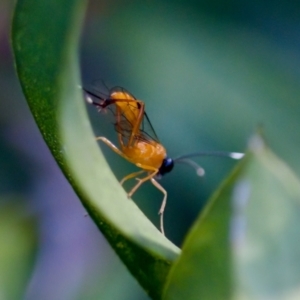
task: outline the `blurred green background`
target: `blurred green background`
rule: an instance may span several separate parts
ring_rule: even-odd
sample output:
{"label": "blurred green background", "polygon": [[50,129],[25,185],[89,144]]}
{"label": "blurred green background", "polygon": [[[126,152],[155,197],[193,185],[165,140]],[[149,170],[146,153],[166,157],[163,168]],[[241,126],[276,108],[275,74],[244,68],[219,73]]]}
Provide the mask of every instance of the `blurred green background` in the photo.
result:
{"label": "blurred green background", "polygon": [[[296,173],[300,173],[299,149],[300,143],[300,104],[298,99],[300,94],[300,4],[296,1],[139,1],[116,1],[91,1],[86,16],[80,52],[83,85],[88,86],[102,78],[109,86],[120,85],[145,102],[147,112],[160,139],[171,157],[202,150],[245,151],[249,136],[261,125],[269,145]],[[9,39],[10,22],[13,8],[12,1],[0,0],[0,206],[0,291],[5,299],[38,299],[148,299],[120,262],[84,211],[79,201],[56,165],[41,137],[26,104],[15,74]],[[197,162],[207,170],[204,179],[196,176],[194,170],[182,165],[175,166],[174,171],[160,182],[168,192],[168,202],[165,214],[165,228],[168,238],[180,246],[186,233],[208,198],[236,163],[220,158],[198,158]],[[135,195],[134,199],[150,219],[158,226],[159,220],[157,214],[163,196],[150,184],[145,184]],[[106,148],[102,147],[118,180],[136,169]],[[112,131],[92,107],[88,107],[96,134],[115,140]],[[130,181],[124,187],[130,190]]]}

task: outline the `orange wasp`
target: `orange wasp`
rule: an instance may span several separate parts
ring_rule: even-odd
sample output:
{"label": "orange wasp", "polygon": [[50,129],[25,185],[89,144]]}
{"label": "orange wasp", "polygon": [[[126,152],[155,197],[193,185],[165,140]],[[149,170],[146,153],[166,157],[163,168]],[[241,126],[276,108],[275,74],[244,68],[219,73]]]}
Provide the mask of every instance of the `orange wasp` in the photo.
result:
{"label": "orange wasp", "polygon": [[[138,181],[128,194],[129,199],[143,183],[150,180],[152,184],[164,194],[164,197],[159,211],[160,219],[160,230],[164,235],[163,215],[167,199],[167,192],[156,180],[172,170],[175,162],[188,164],[196,169],[198,175],[204,175],[204,170],[197,164],[188,158],[199,156],[222,156],[235,159],[239,159],[243,157],[243,153],[229,152],[199,152],[181,156],[175,159],[169,158],[165,148],[161,145],[145,111],[145,105],[143,101],[137,99],[127,91],[120,87],[114,87],[109,90],[108,96],[103,96],[98,93],[94,93],[85,89],[86,97],[87,102],[96,106],[100,111],[107,108],[113,112],[115,119],[115,129],[117,133],[120,149],[105,137],[98,137],[95,139],[103,142],[115,152],[142,170],[133,173],[126,176],[120,181],[121,185],[126,181],[130,179],[134,178]],[[146,173],[144,178],[137,178],[137,176]]]}

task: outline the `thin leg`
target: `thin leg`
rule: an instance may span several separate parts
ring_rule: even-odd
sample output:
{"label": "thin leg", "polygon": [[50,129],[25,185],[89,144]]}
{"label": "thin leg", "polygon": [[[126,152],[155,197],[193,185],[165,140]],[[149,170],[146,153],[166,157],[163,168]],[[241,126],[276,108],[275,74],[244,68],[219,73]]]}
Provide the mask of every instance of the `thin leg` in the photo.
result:
{"label": "thin leg", "polygon": [[157,188],[164,194],[164,198],[163,199],[162,204],[158,213],[160,216],[160,229],[163,235],[165,235],[164,231],[163,216],[164,210],[166,206],[167,197],[167,193],[165,189],[153,178],[151,178],[151,181],[153,185]]}
{"label": "thin leg", "polygon": [[116,147],[113,143],[106,138],[104,137],[97,137],[96,140],[101,140],[103,142],[109,147],[116,153],[123,157],[124,158],[128,160],[127,156],[125,156],[123,152]]}
{"label": "thin leg", "polygon": [[151,173],[147,176],[141,179],[137,179],[138,181],[138,182],[132,189],[128,194],[128,197],[131,197],[135,192],[142,184],[148,180],[152,179],[157,173],[159,171],[157,170]]}
{"label": "thin leg", "polygon": [[123,178],[120,182],[120,183],[122,186],[124,182],[132,178],[133,178],[142,173],[146,171],[143,170],[141,171],[135,172],[128,175]]}
{"label": "thin leg", "polygon": [[[134,173],[132,173],[124,177],[120,182],[121,185],[127,180],[131,179],[144,172],[147,170],[152,171],[149,175],[141,179],[137,178],[138,182],[132,189],[128,194],[129,199],[142,184],[148,180],[151,180],[152,184],[156,187],[164,194],[164,198],[161,207],[159,211],[160,217],[160,228],[163,235],[165,235],[164,232],[163,219],[163,215],[166,204],[167,197],[167,193],[163,188],[153,177],[157,174],[158,170],[150,166],[146,166],[138,164],[135,164],[139,167],[145,169]],[[130,161],[127,156],[125,156],[123,152],[116,147],[113,143],[106,138],[104,137],[97,137],[96,140],[100,140],[103,142],[115,152],[124,158]]]}

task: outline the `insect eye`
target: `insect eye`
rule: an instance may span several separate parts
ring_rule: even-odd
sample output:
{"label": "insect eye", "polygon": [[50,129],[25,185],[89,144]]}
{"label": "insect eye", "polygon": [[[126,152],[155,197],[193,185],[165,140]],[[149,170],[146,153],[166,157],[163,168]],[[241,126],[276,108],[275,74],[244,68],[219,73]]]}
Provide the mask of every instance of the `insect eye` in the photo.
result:
{"label": "insect eye", "polygon": [[163,161],[161,166],[159,170],[159,174],[162,175],[163,175],[170,172],[173,168],[174,167],[174,163],[173,159],[169,158],[165,158]]}

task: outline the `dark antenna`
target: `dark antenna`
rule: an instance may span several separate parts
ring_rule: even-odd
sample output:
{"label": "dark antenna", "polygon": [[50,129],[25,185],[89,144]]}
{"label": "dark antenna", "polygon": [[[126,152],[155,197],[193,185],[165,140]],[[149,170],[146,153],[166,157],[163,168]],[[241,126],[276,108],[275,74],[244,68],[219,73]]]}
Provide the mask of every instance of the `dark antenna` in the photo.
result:
{"label": "dark antenna", "polygon": [[190,166],[195,169],[198,176],[204,176],[205,172],[205,170],[199,165],[195,162],[189,158],[206,156],[221,157],[225,157],[233,159],[238,160],[244,157],[244,153],[234,152],[211,151],[210,151],[201,151],[203,152],[198,152],[180,156],[174,159],[173,158],[174,163],[179,163],[186,164]]}

